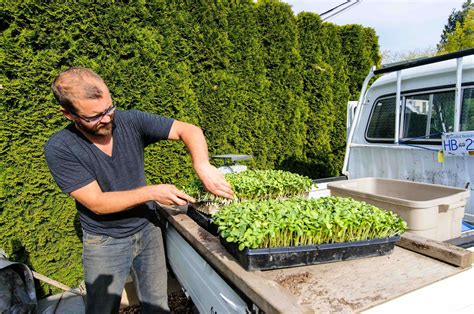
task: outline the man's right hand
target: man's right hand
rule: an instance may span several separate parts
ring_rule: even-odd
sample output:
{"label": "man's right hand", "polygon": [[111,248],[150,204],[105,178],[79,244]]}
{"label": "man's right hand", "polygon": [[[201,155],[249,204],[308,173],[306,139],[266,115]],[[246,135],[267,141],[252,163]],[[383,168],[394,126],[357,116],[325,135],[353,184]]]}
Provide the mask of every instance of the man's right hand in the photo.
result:
{"label": "man's right hand", "polygon": [[72,197],[85,206],[93,212],[99,215],[109,214],[123,211],[148,201],[156,201],[164,205],[184,205],[188,202],[195,202],[194,198],[181,191],[173,185],[165,184],[143,186],[136,189],[125,191],[103,192],[97,182],[98,181],[94,181],[89,184],[70,193]]}
{"label": "man's right hand", "polygon": [[148,186],[152,194],[154,200],[162,204],[167,205],[186,205],[187,202],[195,202],[195,199],[177,188],[176,186],[169,184],[161,184],[155,185]]}

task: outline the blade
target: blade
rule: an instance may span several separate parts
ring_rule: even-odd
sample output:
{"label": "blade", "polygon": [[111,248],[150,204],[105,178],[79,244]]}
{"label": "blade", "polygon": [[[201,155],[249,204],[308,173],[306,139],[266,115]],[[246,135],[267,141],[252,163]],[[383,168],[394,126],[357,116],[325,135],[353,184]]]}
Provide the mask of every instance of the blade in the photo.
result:
{"label": "blade", "polygon": [[220,206],[214,203],[208,202],[193,202],[195,203],[190,203],[193,208],[205,214],[210,215],[211,215],[217,212],[218,211]]}

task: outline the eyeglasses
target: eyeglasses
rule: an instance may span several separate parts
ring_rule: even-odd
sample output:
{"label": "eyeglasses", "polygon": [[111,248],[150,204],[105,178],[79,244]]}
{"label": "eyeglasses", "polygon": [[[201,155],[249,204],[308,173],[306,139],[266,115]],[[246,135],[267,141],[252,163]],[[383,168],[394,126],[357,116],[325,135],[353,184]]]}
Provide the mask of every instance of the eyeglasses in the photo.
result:
{"label": "eyeglasses", "polygon": [[78,114],[73,111],[70,111],[71,114],[83,120],[88,123],[97,123],[103,119],[106,115],[110,116],[111,115],[115,112],[117,106],[113,105],[103,112],[96,115],[92,117],[84,117]]}

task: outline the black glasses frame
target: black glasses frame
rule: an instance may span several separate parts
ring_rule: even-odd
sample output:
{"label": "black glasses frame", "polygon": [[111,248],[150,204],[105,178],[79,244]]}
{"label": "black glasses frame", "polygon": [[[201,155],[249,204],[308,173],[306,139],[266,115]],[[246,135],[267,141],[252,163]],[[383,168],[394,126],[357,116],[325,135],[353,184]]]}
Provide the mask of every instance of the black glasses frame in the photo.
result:
{"label": "black glasses frame", "polygon": [[88,123],[97,123],[103,119],[106,115],[110,115],[114,113],[116,109],[116,107],[117,106],[113,105],[103,112],[93,117],[84,117],[78,114],[71,110],[70,109],[70,113],[74,116],[83,120]]}

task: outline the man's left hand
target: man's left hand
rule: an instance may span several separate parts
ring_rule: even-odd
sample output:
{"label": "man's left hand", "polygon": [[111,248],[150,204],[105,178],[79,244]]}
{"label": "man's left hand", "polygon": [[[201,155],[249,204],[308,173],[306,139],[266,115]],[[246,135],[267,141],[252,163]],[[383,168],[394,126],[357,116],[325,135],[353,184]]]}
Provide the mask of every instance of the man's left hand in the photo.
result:
{"label": "man's left hand", "polygon": [[234,194],[232,190],[231,185],[226,181],[224,176],[217,168],[210,164],[206,164],[195,167],[196,173],[206,189],[207,190],[215,195],[231,199],[234,198]]}

